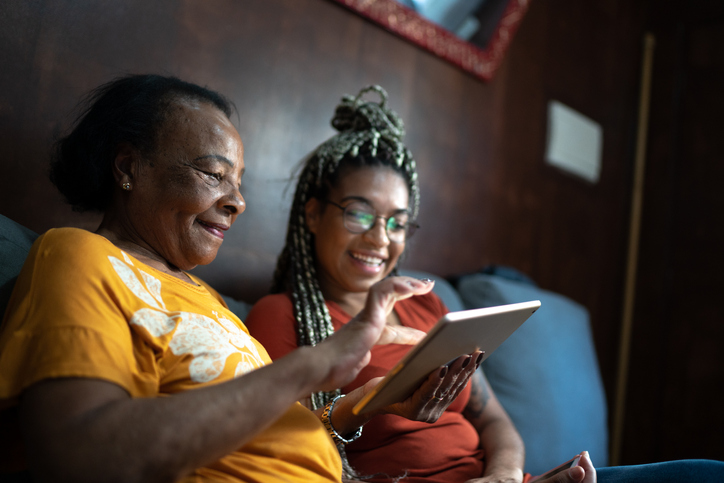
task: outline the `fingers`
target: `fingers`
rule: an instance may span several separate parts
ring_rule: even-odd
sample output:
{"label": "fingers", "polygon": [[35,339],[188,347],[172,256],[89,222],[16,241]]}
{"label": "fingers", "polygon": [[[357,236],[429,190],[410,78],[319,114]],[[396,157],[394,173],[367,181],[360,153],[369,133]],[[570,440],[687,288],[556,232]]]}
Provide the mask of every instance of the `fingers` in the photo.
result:
{"label": "fingers", "polygon": [[426,336],[425,332],[413,328],[401,326],[394,326],[386,325],[384,328],[379,340],[377,342],[378,345],[385,344],[397,344],[412,345],[416,344]]}
{"label": "fingers", "polygon": [[366,303],[360,315],[364,317],[378,317],[388,315],[392,310],[396,302],[410,297],[414,295],[421,295],[430,292],[434,285],[434,281],[424,280],[420,280],[410,277],[389,277],[377,283],[372,286],[368,295]]}
{"label": "fingers", "polygon": [[428,293],[434,285],[432,282],[421,281],[410,277],[390,277],[377,283],[371,287],[363,310],[340,330],[314,347],[327,362],[324,366],[329,368],[327,380],[321,383],[320,388],[339,387],[354,379],[360,371],[370,360],[370,348],[382,339],[383,344],[393,342],[409,344],[416,343],[421,337],[412,330],[386,330],[386,320],[396,301],[415,295]]}
{"label": "fingers", "polygon": [[477,351],[469,355],[461,356],[448,365],[439,368],[431,373],[426,380],[410,398],[401,405],[395,405],[394,411],[401,411],[397,414],[408,418],[420,421],[434,422],[442,415],[447,408],[458,396],[466,386],[470,378],[477,368],[482,358],[482,352]]}
{"label": "fingers", "polygon": [[442,393],[441,387],[448,372],[448,366],[443,366],[430,374],[425,382],[420,388],[420,396],[422,400],[426,404],[435,400],[440,396],[436,396]]}
{"label": "fingers", "polygon": [[588,452],[584,450],[581,455],[578,465],[570,468],[544,480],[536,480],[536,483],[596,483],[597,479],[596,471],[590,459]]}
{"label": "fingers", "polygon": [[449,370],[436,395],[436,398],[441,401],[446,399],[450,402],[455,399],[466,386],[470,378],[475,372],[479,366],[485,352],[476,351],[469,355],[462,356],[457,359],[451,364],[449,364]]}
{"label": "fingers", "polygon": [[458,396],[466,386],[470,378],[477,368],[484,353],[479,350],[469,355],[460,356],[450,364],[443,366],[428,377],[427,384],[423,386],[423,398],[441,406],[445,408]]}
{"label": "fingers", "polygon": [[590,458],[588,451],[581,452],[581,457],[578,464],[585,472],[585,476],[584,483],[597,483],[597,476],[595,468]]}

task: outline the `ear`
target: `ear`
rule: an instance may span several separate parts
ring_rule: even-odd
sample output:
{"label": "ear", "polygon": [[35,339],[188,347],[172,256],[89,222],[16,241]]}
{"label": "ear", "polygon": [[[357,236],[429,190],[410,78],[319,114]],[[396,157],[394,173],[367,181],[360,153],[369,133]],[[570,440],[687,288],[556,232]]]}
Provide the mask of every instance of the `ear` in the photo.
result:
{"label": "ear", "polygon": [[119,186],[125,183],[132,183],[139,168],[140,159],[136,150],[131,146],[127,144],[122,144],[119,148],[113,163],[112,170],[117,185]]}
{"label": "ear", "polygon": [[307,226],[309,230],[312,234],[316,234],[320,223],[322,203],[316,198],[310,198],[305,205],[305,221]]}

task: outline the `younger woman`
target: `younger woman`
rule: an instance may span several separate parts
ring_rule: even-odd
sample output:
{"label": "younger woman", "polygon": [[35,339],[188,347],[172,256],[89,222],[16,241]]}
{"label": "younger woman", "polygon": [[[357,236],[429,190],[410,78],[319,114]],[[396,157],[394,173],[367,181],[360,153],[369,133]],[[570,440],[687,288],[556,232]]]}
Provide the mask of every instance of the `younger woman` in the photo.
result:
{"label": "younger woman", "polygon": [[[316,345],[344,325],[361,310],[371,286],[394,272],[407,240],[415,232],[419,200],[416,164],[407,148],[402,144],[403,126],[397,115],[386,107],[386,92],[376,85],[362,90],[356,98],[345,97],[336,110],[332,125],[341,132],[321,145],[306,162],[298,183],[291,211],[286,244],[276,266],[272,294],[259,301],[245,320],[252,334],[266,347],[273,360],[282,357],[300,345]],[[371,362],[354,381],[335,392],[311,394],[311,408],[329,417],[340,448],[343,444],[352,467],[371,481],[407,476],[405,481],[454,482],[493,474],[501,481],[521,481],[524,458],[522,441],[479,370],[475,371],[482,357],[478,352],[460,358],[449,368],[443,367],[431,374],[427,382],[407,400],[362,418],[351,414],[351,409],[408,350],[410,346],[392,345],[373,349]],[[432,293],[398,302],[386,320],[389,326],[406,326],[428,331],[447,310],[439,298]],[[382,98],[381,102],[364,102],[361,97],[370,90]],[[357,428],[366,422],[363,433]]]}

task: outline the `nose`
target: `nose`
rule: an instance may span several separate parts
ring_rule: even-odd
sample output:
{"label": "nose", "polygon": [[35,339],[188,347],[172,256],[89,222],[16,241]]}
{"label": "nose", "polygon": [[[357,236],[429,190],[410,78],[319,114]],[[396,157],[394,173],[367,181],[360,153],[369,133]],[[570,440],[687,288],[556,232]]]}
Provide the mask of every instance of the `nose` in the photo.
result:
{"label": "nose", "polygon": [[224,209],[226,209],[230,214],[237,215],[242,213],[246,210],[246,205],[245,201],[238,188],[232,187],[227,194],[220,201]]}
{"label": "nose", "polygon": [[390,243],[386,228],[386,221],[383,216],[378,216],[375,220],[373,225],[365,234],[366,237],[373,242],[375,246],[382,247],[389,245]]}

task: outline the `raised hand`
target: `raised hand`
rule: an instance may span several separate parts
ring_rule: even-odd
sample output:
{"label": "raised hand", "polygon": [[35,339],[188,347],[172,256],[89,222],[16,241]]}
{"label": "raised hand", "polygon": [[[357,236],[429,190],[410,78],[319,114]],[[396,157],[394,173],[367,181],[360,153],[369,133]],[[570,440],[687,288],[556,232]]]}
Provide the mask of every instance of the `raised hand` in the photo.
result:
{"label": "raised hand", "polygon": [[319,357],[325,358],[329,371],[318,390],[330,390],[343,386],[355,378],[361,369],[369,363],[371,347],[379,343],[414,343],[425,335],[417,331],[401,330],[396,327],[391,330],[386,324],[387,315],[391,312],[396,302],[417,295],[428,293],[433,288],[433,283],[425,282],[409,277],[390,277],[377,283],[371,287],[365,306],[362,311],[341,329],[318,345],[314,349]]}

